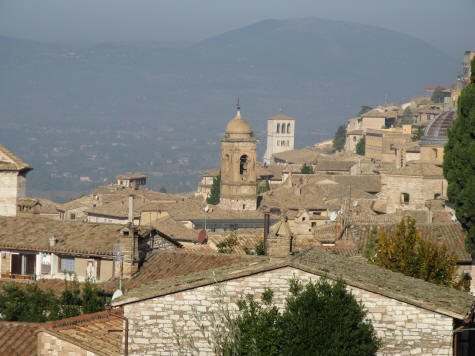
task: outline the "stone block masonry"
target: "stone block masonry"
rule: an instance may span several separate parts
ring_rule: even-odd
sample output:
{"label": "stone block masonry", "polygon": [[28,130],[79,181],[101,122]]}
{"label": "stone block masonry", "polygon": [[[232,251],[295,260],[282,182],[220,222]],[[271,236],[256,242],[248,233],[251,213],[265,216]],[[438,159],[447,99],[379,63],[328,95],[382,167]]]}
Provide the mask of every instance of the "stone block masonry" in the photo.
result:
{"label": "stone block masonry", "polygon": [[[124,305],[124,314],[129,320],[129,346],[130,354],[139,355],[143,354],[154,355],[175,355],[179,353],[174,330],[173,321],[181,338],[193,337],[195,345],[199,350],[199,355],[214,355],[212,347],[206,340],[209,323],[206,319],[202,322],[205,326],[204,335],[194,320],[193,309],[203,313],[215,311],[217,303],[216,286],[210,285]],[[453,321],[451,317],[420,308],[416,306],[358,288],[348,286],[349,290],[361,301],[368,311],[368,318],[372,321],[378,336],[382,338],[384,344],[377,354],[385,355],[452,355],[452,335]],[[274,291],[274,299],[279,308],[283,308],[288,291],[289,281],[294,277],[305,283],[318,280],[319,276],[291,267],[284,267],[273,270],[235,279],[220,283],[225,292],[227,302],[234,302],[246,294],[252,294],[259,299],[267,286]],[[230,304],[235,308],[235,304]]]}

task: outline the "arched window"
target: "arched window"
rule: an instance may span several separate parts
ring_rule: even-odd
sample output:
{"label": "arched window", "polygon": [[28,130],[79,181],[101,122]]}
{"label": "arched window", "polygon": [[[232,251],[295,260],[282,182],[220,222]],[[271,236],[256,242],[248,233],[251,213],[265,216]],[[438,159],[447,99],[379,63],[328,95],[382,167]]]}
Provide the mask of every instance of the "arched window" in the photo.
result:
{"label": "arched window", "polygon": [[291,126],[289,122],[287,125],[287,133],[290,133],[290,126]]}
{"label": "arched window", "polygon": [[240,174],[242,175],[247,173],[248,161],[248,156],[246,155],[242,155],[240,158]]}
{"label": "arched window", "polygon": [[278,122],[277,127],[277,133],[280,133],[280,125]]}

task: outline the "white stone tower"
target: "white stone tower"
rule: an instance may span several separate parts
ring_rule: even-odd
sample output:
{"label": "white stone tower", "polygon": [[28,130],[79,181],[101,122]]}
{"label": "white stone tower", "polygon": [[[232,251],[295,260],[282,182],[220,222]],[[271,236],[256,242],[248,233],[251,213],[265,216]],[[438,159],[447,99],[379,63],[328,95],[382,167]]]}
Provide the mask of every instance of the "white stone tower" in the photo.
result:
{"label": "white stone tower", "polygon": [[284,115],[278,115],[268,118],[267,123],[267,146],[263,161],[265,165],[270,165],[273,154],[285,151],[294,150],[295,119]]}
{"label": "white stone tower", "polygon": [[241,115],[238,101],[236,116],[227,124],[225,135],[221,140],[222,144],[221,149],[221,171],[220,206],[227,209],[238,210],[257,210],[256,169],[257,153],[256,149],[257,141],[249,124]]}

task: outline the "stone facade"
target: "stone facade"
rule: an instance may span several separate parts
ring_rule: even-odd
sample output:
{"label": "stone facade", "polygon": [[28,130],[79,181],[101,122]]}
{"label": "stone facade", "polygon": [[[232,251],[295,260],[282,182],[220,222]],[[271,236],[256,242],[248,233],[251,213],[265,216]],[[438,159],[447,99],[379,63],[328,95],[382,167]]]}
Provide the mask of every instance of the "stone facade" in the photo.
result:
{"label": "stone facade", "polygon": [[[193,309],[202,315],[216,310],[217,302],[216,286],[210,285],[131,303],[124,306],[124,315],[129,321],[129,354],[170,355],[178,354],[179,350],[175,340],[177,333],[183,340],[191,335],[200,355],[214,355],[212,348],[205,339],[193,316]],[[451,317],[420,308],[410,304],[354,287],[348,287],[355,296],[368,309],[368,318],[372,321],[378,336],[383,339],[383,345],[378,354],[383,355],[452,355],[452,339],[453,321]],[[291,267],[284,267],[220,283],[225,292],[225,302],[235,301],[246,294],[252,294],[259,299],[267,286],[274,291],[274,300],[279,307],[283,308],[289,285],[290,279],[294,277],[305,283],[311,280],[316,281],[319,276]],[[205,327],[205,336],[208,332],[206,329],[210,324],[206,316],[201,322]]]}
{"label": "stone facade", "polygon": [[47,332],[43,331],[38,334],[38,350],[37,355],[42,356],[59,356],[63,355],[74,356],[95,356],[99,354],[88,351],[72,343],[59,338]]}
{"label": "stone facade", "polygon": [[[408,175],[401,175],[381,173],[381,192],[386,202],[386,213],[393,213],[400,209],[426,209],[426,202],[434,199],[438,197],[445,197],[447,192],[447,183],[443,176],[437,177],[412,176]],[[405,194],[407,194],[407,200],[403,199]]]}
{"label": "stone facade", "polygon": [[26,193],[26,177],[23,175],[15,171],[10,171],[6,172],[0,172],[0,216],[16,216],[17,208],[17,202],[20,197],[25,197]]}
{"label": "stone facade", "polygon": [[278,115],[268,119],[267,124],[267,142],[266,151],[263,160],[264,164],[268,165],[271,164],[272,156],[275,153],[292,150],[294,149],[295,123],[295,119],[293,118],[282,115]]}
{"label": "stone facade", "polygon": [[243,119],[238,110],[238,114],[228,125],[225,137],[221,139],[221,175],[220,204],[223,208],[235,210],[257,210],[257,190],[256,186],[257,180],[256,166],[257,158],[257,148],[256,150],[257,139],[253,137],[252,131],[248,123]]}

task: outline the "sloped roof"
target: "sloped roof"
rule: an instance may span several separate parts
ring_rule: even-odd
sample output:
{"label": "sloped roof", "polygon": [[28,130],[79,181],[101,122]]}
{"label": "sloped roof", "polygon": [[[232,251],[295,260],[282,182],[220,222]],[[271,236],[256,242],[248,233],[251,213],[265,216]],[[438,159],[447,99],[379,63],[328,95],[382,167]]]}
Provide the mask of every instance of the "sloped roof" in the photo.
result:
{"label": "sloped roof", "polygon": [[116,306],[135,302],[212,284],[285,267],[293,267],[320,276],[325,276],[332,279],[342,278],[347,285],[362,289],[445,315],[459,319],[463,319],[470,311],[474,299],[470,294],[450,288],[443,287],[387,270],[367,263],[358,258],[349,258],[325,251],[325,249],[308,249],[281,261],[274,261],[264,257],[254,257],[246,263],[238,263],[206,271],[194,272],[178,277],[161,279],[130,290],[123,296],[112,302]]}
{"label": "sloped roof", "polygon": [[[36,217],[0,217],[0,248],[7,249],[17,249],[39,251],[46,251],[68,253],[75,253],[109,255],[113,255],[113,244],[120,241],[122,225],[112,224],[104,224],[84,223],[72,221],[61,221]],[[49,247],[49,239],[53,234],[57,241],[54,247]]]}
{"label": "sloped roof", "polygon": [[398,169],[393,165],[389,165],[384,168],[381,172],[383,174],[399,176],[414,176],[432,178],[443,178],[443,172],[442,167],[431,162],[421,161],[409,161],[405,167]]}
{"label": "sloped roof", "polygon": [[282,161],[284,161],[290,164],[304,164],[302,163],[310,164],[314,164],[319,156],[320,152],[314,149],[306,147],[308,148],[285,151],[277,153],[274,153],[272,157]]}
{"label": "sloped roof", "polygon": [[173,251],[152,251],[147,257],[145,262],[137,275],[127,281],[125,285],[127,289],[132,289],[158,280],[186,275],[190,273],[209,271],[221,267],[238,263],[244,263],[254,260],[250,256],[243,255],[196,252],[187,250],[175,250]]}
{"label": "sloped roof", "polygon": [[28,164],[23,161],[4,146],[0,144],[0,170],[9,171],[28,171],[32,169]]}
{"label": "sloped roof", "polygon": [[277,115],[270,117],[267,119],[268,121],[271,120],[290,120],[295,121],[295,118],[290,117],[285,115],[280,114],[278,115]]}
{"label": "sloped roof", "polygon": [[116,178],[116,179],[121,180],[138,179],[143,178],[147,178],[147,176],[143,174],[137,173],[128,173],[126,174],[118,175]]}
{"label": "sloped roof", "polygon": [[122,341],[124,334],[124,321],[121,317],[123,313],[122,309],[117,310],[98,312],[46,323],[41,331],[49,333],[65,341],[80,347],[82,349],[101,356],[124,355]]}
{"label": "sloped roof", "polygon": [[166,235],[167,236],[179,241],[184,241],[197,242],[198,238],[198,231],[191,229],[187,228],[183,223],[176,221],[170,217],[163,217],[165,218],[158,219],[151,222],[151,227]]}
{"label": "sloped roof", "polygon": [[0,321],[0,355],[36,355],[37,349],[37,334],[43,324],[37,323],[15,322]]}
{"label": "sloped roof", "polygon": [[315,168],[315,171],[348,171],[358,162],[351,161],[329,160],[319,160]]}

